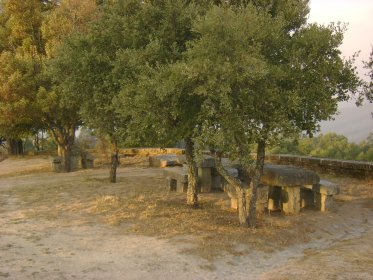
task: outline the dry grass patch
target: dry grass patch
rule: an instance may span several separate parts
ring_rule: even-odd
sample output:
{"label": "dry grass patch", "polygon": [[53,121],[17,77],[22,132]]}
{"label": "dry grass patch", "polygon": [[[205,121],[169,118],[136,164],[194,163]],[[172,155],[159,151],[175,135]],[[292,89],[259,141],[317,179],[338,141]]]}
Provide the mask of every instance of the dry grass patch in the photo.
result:
{"label": "dry grass patch", "polygon": [[340,194],[336,196],[336,201],[348,201],[359,200],[363,198],[369,200],[373,199],[373,179],[367,180],[358,179],[346,177],[339,177],[332,175],[323,175],[322,177],[326,179],[336,183],[340,186],[340,190],[341,190]]}
{"label": "dry grass patch", "polygon": [[[128,165],[124,168],[125,162],[118,171],[118,183],[114,184],[107,183],[108,169],[99,169],[60,175],[47,183],[33,183],[34,179],[30,178],[30,184],[16,187],[6,193],[17,198],[27,218],[52,219],[63,219],[73,223],[95,222],[112,226],[124,234],[130,233],[169,239],[175,242],[192,243],[184,253],[196,254],[210,260],[228,253],[234,255],[239,256],[253,249],[269,253],[287,246],[308,242],[310,233],[315,232],[315,223],[320,219],[329,219],[318,212],[311,210],[305,210],[296,216],[285,216],[278,212],[258,217],[258,228],[254,230],[240,227],[236,211],[231,209],[228,196],[223,193],[200,194],[200,208],[192,209],[186,206],[186,195],[174,192],[168,192],[165,188],[161,169],[143,167],[147,159],[142,158],[138,167],[130,166],[132,161],[128,158]],[[350,179],[335,180],[340,183],[342,188],[342,194],[358,197],[370,195],[368,189],[371,190],[372,182],[366,182]]]}
{"label": "dry grass patch", "polygon": [[227,253],[235,255],[242,255],[253,249],[268,252],[294,243],[307,241],[307,227],[298,227],[302,219],[298,217],[284,217],[279,214],[272,216],[260,216],[258,222],[258,228],[253,230],[239,226],[236,211],[230,209],[228,197],[224,193],[204,194],[200,196],[200,208],[193,209],[185,205],[185,194],[168,193],[161,187],[156,187],[152,193],[144,186],[143,194],[123,197],[111,196],[105,196],[94,198],[88,211],[92,214],[100,216],[102,221],[111,225],[126,225],[126,231],[132,233],[171,239],[172,240],[185,242],[184,236],[192,237],[195,246],[184,251],[185,253],[196,254],[210,260]]}

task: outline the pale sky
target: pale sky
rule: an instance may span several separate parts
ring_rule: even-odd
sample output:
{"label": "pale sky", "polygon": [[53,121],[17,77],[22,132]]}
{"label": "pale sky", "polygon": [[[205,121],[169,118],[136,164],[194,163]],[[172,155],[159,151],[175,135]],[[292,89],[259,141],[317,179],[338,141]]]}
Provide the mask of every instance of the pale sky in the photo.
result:
{"label": "pale sky", "polygon": [[[366,71],[363,67],[362,60],[367,61],[371,50],[373,46],[373,0],[310,0],[310,13],[309,22],[316,22],[322,24],[328,24],[331,22],[340,22],[348,24],[343,43],[341,47],[342,55],[346,57],[351,57],[356,51],[361,51],[356,64],[361,77],[363,77]],[[353,102],[339,104],[340,115],[335,116],[335,121],[331,122],[323,122],[321,125],[321,132],[324,133],[331,131],[346,135],[352,141],[358,142],[363,139],[365,139],[369,132],[373,132],[373,120],[371,114],[373,111],[373,105],[366,102],[364,106],[356,108]]]}

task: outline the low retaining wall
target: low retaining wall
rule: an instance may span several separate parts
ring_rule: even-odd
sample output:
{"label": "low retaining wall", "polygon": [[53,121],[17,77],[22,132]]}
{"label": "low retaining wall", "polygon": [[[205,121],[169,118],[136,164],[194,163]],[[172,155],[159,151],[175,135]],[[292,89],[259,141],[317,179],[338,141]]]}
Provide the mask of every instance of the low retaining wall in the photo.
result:
{"label": "low retaining wall", "polygon": [[329,174],[340,175],[358,178],[363,179],[373,179],[373,162],[368,162],[345,160],[339,160],[323,158],[319,158],[303,156],[287,155],[266,155],[266,161],[271,163],[278,164],[292,165],[302,167],[323,174]]}
{"label": "low retaining wall", "polygon": [[119,154],[127,156],[133,156],[137,155],[146,156],[160,155],[167,154],[174,154],[179,155],[184,154],[184,149],[174,148],[129,148],[125,149],[120,149]]}

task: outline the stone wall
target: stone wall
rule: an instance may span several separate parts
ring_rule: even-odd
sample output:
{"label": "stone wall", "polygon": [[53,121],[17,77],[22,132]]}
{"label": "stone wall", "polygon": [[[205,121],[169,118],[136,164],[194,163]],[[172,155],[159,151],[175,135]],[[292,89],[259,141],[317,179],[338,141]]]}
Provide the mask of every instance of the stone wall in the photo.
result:
{"label": "stone wall", "polygon": [[133,156],[137,155],[146,156],[152,156],[159,155],[172,154],[179,155],[184,154],[184,149],[174,148],[129,148],[125,149],[120,149],[119,154],[127,156]]}
{"label": "stone wall", "polygon": [[285,155],[266,155],[266,161],[272,163],[277,164],[292,165],[297,166],[311,170],[321,174],[330,174],[339,175],[358,178],[363,179],[373,179],[373,162],[368,162],[345,160],[340,160],[321,158],[309,157],[305,156]]}

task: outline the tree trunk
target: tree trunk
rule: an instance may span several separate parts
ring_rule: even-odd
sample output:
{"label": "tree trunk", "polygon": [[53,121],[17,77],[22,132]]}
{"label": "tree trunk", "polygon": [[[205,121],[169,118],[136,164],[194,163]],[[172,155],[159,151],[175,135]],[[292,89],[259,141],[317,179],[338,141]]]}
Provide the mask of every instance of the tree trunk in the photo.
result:
{"label": "tree trunk", "polygon": [[63,162],[63,168],[65,172],[70,172],[72,171],[71,160],[71,146],[67,145],[63,146],[60,149]]}
{"label": "tree trunk", "polygon": [[186,159],[188,166],[188,179],[187,200],[187,205],[192,206],[190,207],[197,208],[198,206],[198,195],[197,191],[198,185],[198,171],[196,163],[194,157],[194,145],[193,141],[190,137],[186,137],[188,138],[185,138],[185,149]]}
{"label": "tree trunk", "polygon": [[249,225],[248,220],[248,216],[246,197],[246,189],[245,189],[241,187],[240,189],[236,189],[237,195],[237,206],[238,210],[239,220],[240,225],[246,227]]}
{"label": "tree trunk", "polygon": [[58,147],[58,155],[62,157],[63,166],[63,170],[66,172],[70,172],[72,171],[71,160],[72,153],[72,149],[75,139],[75,127],[61,127],[59,128],[51,129],[52,134],[56,143]]}
{"label": "tree trunk", "polygon": [[112,142],[113,148],[113,153],[111,157],[111,161],[110,176],[110,182],[112,183],[116,183],[116,178],[117,168],[119,160],[118,153],[118,146],[116,141],[114,141]]}
{"label": "tree trunk", "polygon": [[44,140],[44,133],[42,130],[41,132],[40,147],[40,148],[43,152],[44,148],[43,144]]}
{"label": "tree trunk", "polygon": [[249,225],[248,221],[247,200],[247,185],[246,185],[237,178],[234,177],[229,175],[229,174],[224,168],[221,163],[221,157],[213,154],[214,158],[215,158],[216,168],[218,172],[228,183],[228,187],[234,188],[235,193],[236,191],[237,199],[237,204],[239,219],[240,226],[244,227],[248,227]]}
{"label": "tree trunk", "polygon": [[265,141],[262,140],[258,142],[256,161],[255,172],[252,182],[253,182],[252,187],[252,191],[250,200],[249,213],[249,225],[252,229],[256,227],[256,213],[257,191],[260,184],[260,183],[263,172],[264,165],[265,149]]}
{"label": "tree trunk", "polygon": [[34,148],[36,151],[37,152],[41,151],[40,150],[40,139],[37,131],[35,135],[34,134],[33,144]]}
{"label": "tree trunk", "polygon": [[23,145],[23,141],[20,139],[7,139],[8,149],[8,153],[11,155],[23,155],[24,153]]}

